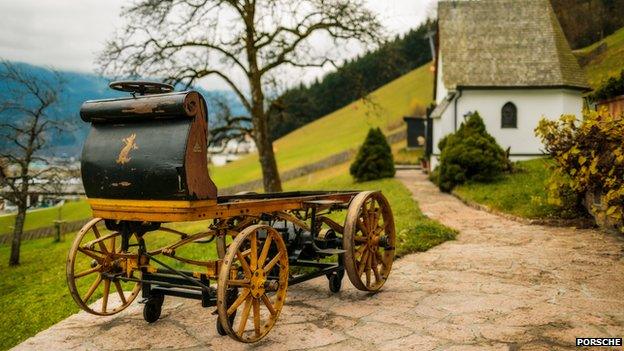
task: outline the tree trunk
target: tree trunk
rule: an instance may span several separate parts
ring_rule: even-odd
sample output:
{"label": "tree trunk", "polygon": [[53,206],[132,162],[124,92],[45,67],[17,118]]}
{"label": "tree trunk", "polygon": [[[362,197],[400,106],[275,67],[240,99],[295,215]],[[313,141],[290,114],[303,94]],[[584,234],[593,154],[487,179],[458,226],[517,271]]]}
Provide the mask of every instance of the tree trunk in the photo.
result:
{"label": "tree trunk", "polygon": [[18,204],[18,212],[16,216],[11,246],[11,250],[9,264],[10,266],[14,266],[19,265],[20,251],[21,240],[26,214],[26,203],[22,204]]}
{"label": "tree trunk", "polygon": [[278,170],[272,143],[268,135],[268,131],[264,133],[257,133],[256,140],[259,153],[259,157],[262,171],[264,191],[267,192],[281,192],[282,189],[280,176]]}
{"label": "tree trunk", "polygon": [[[251,114],[254,127],[254,140],[258,149],[259,157],[263,178],[264,192],[282,192],[282,187],[280,177],[278,170],[272,143],[269,133],[268,124],[268,119],[264,107],[264,95],[261,82],[261,77],[257,69],[255,57],[250,62],[252,69],[252,73],[249,77],[252,95],[252,109]],[[248,52],[253,52],[255,56],[255,51],[251,50]]]}
{"label": "tree trunk", "polygon": [[255,140],[259,156],[263,178],[263,186],[265,192],[281,192],[282,189],[280,176],[278,170],[272,143],[269,133],[268,128],[266,115],[264,111],[264,107],[261,104],[259,107],[255,107],[252,115],[254,126]]}

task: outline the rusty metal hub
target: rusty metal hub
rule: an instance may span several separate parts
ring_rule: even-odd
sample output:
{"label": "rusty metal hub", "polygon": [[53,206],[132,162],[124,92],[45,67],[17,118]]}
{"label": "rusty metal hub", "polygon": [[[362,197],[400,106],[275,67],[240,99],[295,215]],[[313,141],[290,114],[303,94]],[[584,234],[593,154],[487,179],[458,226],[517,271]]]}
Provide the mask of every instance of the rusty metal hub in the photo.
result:
{"label": "rusty metal hub", "polygon": [[267,279],[266,274],[262,268],[258,268],[252,273],[251,282],[251,293],[254,298],[259,298],[264,294],[265,290],[265,283]]}

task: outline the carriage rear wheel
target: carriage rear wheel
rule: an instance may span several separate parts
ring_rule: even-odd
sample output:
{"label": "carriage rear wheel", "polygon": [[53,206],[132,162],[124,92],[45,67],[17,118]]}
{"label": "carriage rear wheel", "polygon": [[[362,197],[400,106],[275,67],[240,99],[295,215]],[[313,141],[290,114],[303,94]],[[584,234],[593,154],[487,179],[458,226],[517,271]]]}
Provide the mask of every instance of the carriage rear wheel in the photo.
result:
{"label": "carriage rear wheel", "polygon": [[396,239],[394,222],[392,213],[389,203],[381,193],[369,191],[358,193],[350,203],[345,223],[343,236],[344,260],[345,269],[352,284],[359,290],[375,292],[379,290],[388,278],[394,260]]}
{"label": "carriage rear wheel", "polygon": [[[273,327],[280,313],[285,301],[288,282],[288,255],[285,244],[280,234],[270,226],[262,225],[253,225],[241,231],[229,246],[219,273],[217,292],[217,307],[220,323],[227,334],[235,340],[248,343],[257,341],[264,337]],[[228,293],[233,289],[238,289],[238,297],[233,301],[228,301]],[[235,314],[234,320],[230,317]]]}
{"label": "carriage rear wheel", "polygon": [[[137,296],[141,288],[140,283],[125,282],[117,278],[123,271],[123,266],[124,261],[121,257],[121,234],[117,232],[109,232],[103,227],[104,221],[100,218],[95,218],[84,225],[77,235],[69,252],[66,264],[66,277],[71,296],[80,307],[87,312],[97,315],[113,315],[127,308]],[[92,304],[102,296],[101,304],[96,306]]]}

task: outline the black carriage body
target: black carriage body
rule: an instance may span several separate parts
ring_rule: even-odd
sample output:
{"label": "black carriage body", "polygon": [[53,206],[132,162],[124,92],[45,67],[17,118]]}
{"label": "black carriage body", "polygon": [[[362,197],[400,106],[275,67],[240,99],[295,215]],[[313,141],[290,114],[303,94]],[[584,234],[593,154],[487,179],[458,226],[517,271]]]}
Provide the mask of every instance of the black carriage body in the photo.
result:
{"label": "black carriage body", "polygon": [[122,99],[89,101],[81,107],[81,116],[83,120],[92,124],[90,132],[83,148],[81,170],[86,195],[90,198],[103,199],[173,200],[190,200],[216,198],[216,188],[208,176],[207,169],[206,140],[206,123],[205,102],[197,92],[184,92]]}

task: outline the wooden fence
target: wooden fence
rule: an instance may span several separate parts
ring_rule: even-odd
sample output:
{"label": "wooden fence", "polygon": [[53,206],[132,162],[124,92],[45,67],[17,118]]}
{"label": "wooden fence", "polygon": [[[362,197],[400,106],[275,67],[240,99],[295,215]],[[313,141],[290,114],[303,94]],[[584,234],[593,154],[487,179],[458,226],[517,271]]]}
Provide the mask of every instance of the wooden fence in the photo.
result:
{"label": "wooden fence", "polygon": [[[283,172],[281,175],[281,181],[287,181],[293,179],[347,162],[353,158],[357,151],[356,149],[350,149],[339,153],[331,155],[319,161],[307,165]],[[240,191],[248,191],[262,188],[262,179],[252,181],[219,190],[219,195],[226,195],[233,194]],[[22,233],[22,240],[28,240],[54,236],[57,229],[53,226],[30,230]],[[63,223],[61,223],[61,235],[67,233],[79,230],[89,219]],[[407,131],[403,129],[386,136],[386,138],[390,144],[405,140]],[[12,233],[8,234],[0,235],[0,245],[10,243],[12,238]]]}
{"label": "wooden fence", "polygon": [[[56,226],[49,226],[51,227],[46,227],[29,230],[22,233],[22,241],[54,236],[56,233]],[[61,223],[61,235],[79,230],[89,219],[85,219],[76,221]],[[0,245],[5,244],[9,244],[12,239],[12,233],[0,235]]]}

